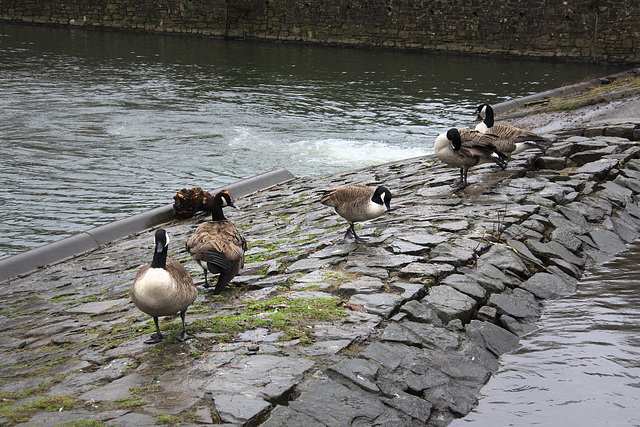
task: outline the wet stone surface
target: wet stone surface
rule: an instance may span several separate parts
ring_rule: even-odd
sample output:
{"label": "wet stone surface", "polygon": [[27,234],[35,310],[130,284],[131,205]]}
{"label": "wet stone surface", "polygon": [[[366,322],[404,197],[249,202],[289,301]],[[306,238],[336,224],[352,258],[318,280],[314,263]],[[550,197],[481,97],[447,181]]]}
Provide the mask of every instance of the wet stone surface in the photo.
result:
{"label": "wet stone surface", "polygon": [[[210,424],[282,426],[371,425],[442,426],[474,409],[481,387],[498,368],[500,355],[517,348],[519,337],[535,329],[543,300],[570,295],[585,268],[610,258],[640,234],[640,163],[637,142],[618,137],[557,137],[545,155],[556,161],[535,162],[536,150],[514,158],[505,172],[489,166],[470,170],[468,189],[455,194],[450,187],[459,174],[430,157],[406,160],[343,174],[300,179],[235,201],[238,209],[226,213],[244,233],[250,245],[244,270],[219,297],[202,287],[203,273],[184,251],[184,242],[207,215],[163,225],[172,237],[169,257],[185,264],[201,292],[187,313],[187,326],[196,338],[181,343],[172,337],[155,346],[142,343],[153,331],[153,321],[134,307],[127,294],[139,268],[151,260],[152,232],[144,232],[0,284],[0,391],[9,408],[0,419],[1,424],[47,426],[67,422],[94,420],[118,427],[163,424],[199,425]],[[377,220],[359,225],[359,234],[370,240],[362,245],[342,240],[347,224],[331,210],[317,202],[320,190],[348,183],[384,184],[393,191],[392,211]],[[161,329],[171,336],[182,329],[178,318],[161,319]],[[554,165],[552,169],[532,170],[533,165]]]}

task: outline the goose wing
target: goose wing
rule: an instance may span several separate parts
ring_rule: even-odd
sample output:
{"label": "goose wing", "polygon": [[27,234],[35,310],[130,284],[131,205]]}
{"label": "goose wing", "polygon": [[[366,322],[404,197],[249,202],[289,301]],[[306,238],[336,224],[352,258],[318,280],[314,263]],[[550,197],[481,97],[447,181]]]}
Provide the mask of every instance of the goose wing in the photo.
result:
{"label": "goose wing", "polygon": [[373,197],[375,190],[363,184],[353,184],[334,188],[329,190],[325,190],[323,196],[320,200],[321,203],[327,206],[334,207],[347,203],[353,203],[358,200],[362,200],[367,202]]}
{"label": "goose wing", "polygon": [[240,261],[240,266],[244,266],[244,253],[247,249],[247,243],[245,239],[232,222],[228,221],[205,222],[199,226],[194,234],[188,239],[186,244],[187,250],[195,260],[214,264],[227,270],[236,261]]}
{"label": "goose wing", "polygon": [[495,134],[506,140],[512,141],[515,150],[515,144],[528,141],[532,141],[541,142],[545,140],[535,133],[527,130],[521,129],[511,125],[505,124],[496,124],[489,129],[485,132]]}

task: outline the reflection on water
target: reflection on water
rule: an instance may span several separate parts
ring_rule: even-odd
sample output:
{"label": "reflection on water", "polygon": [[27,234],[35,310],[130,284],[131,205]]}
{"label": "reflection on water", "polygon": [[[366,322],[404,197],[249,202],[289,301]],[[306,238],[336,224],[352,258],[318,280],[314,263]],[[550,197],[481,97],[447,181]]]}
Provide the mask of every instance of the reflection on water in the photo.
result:
{"label": "reflection on water", "polygon": [[474,107],[481,102],[493,103],[615,71],[621,68],[468,57],[427,55],[407,52],[329,48],[306,45],[255,43],[184,37],[0,24],[0,186],[0,258],[105,223],[169,203],[180,188],[199,186],[208,189],[284,166],[297,176],[335,172],[430,153],[435,136],[443,129],[472,122]]}
{"label": "reflection on water", "polygon": [[578,287],[579,291],[571,297],[545,303],[539,330],[522,339],[519,351],[502,357],[502,368],[481,391],[483,396],[477,409],[464,418],[453,423],[454,427],[467,425],[520,426],[606,426],[640,426],[640,242],[636,242],[630,250],[607,264],[592,269]]}

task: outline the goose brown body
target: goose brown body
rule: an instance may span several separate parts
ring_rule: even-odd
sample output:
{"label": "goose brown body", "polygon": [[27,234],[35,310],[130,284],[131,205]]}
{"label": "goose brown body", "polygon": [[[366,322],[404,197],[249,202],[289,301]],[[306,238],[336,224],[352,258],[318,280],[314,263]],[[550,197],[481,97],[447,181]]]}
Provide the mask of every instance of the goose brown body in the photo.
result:
{"label": "goose brown body", "polygon": [[448,132],[440,134],[436,139],[434,146],[434,150],[437,158],[443,162],[453,167],[460,168],[461,178],[459,183],[454,186],[462,188],[467,187],[467,173],[470,168],[482,162],[493,162],[504,168],[506,157],[499,151],[495,144],[499,142],[500,138],[495,135],[484,133],[471,129],[460,129],[452,128]]}
{"label": "goose brown body", "polygon": [[380,186],[375,189],[361,184],[351,184],[324,191],[324,193],[320,201],[323,204],[330,207],[334,207],[336,213],[348,221],[349,225],[345,237],[351,235],[359,243],[366,241],[355,234],[354,223],[370,220],[379,217],[390,208],[391,193],[384,187]]}
{"label": "goose brown body", "polygon": [[233,206],[228,193],[220,192],[214,198],[212,209],[213,220],[199,225],[194,233],[186,242],[186,248],[192,257],[203,268],[205,275],[205,287],[209,287],[207,280],[207,272],[220,275],[214,290],[215,295],[220,293],[224,288],[240,271],[244,266],[244,253],[247,249],[247,243],[245,238],[238,230],[234,223],[226,219],[221,211],[223,206]]}
{"label": "goose brown body", "polygon": [[482,121],[476,126],[475,130],[485,133],[495,135],[499,138],[495,144],[498,150],[509,159],[513,155],[523,151],[531,145],[537,145],[545,140],[544,138],[531,131],[519,128],[515,126],[507,124],[496,124],[493,109],[489,104],[482,104],[475,110],[479,117]]}
{"label": "goose brown body", "polygon": [[143,312],[153,317],[169,316],[184,312],[196,299],[198,292],[189,273],[183,265],[173,260],[167,260],[165,272],[159,271],[159,269],[152,269],[150,264],[142,268],[136,276],[131,292],[132,301]]}

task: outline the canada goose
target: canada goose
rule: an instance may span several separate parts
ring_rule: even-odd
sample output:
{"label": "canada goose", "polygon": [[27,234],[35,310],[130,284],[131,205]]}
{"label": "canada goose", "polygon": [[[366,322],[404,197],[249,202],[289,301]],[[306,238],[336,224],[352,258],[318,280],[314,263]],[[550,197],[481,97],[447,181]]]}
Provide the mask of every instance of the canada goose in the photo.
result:
{"label": "canada goose", "polygon": [[131,290],[131,298],[135,305],[143,312],[153,317],[157,333],[144,343],[152,344],[160,342],[164,337],[159,329],[158,317],[174,315],[179,312],[183,328],[181,335],[176,337],[180,342],[194,337],[186,332],[185,319],[185,312],[197,297],[198,292],[189,273],[183,265],[173,260],[167,260],[169,237],[165,229],[158,229],[155,234],[154,239],[155,248],[152,263],[145,266],[138,272]]}
{"label": "canada goose", "polygon": [[448,131],[439,135],[436,139],[434,146],[435,155],[438,159],[447,164],[454,167],[460,168],[460,182],[452,186],[464,189],[467,185],[467,177],[468,169],[482,162],[486,162],[491,161],[504,168],[506,164],[507,157],[498,151],[493,143],[499,139],[496,135],[482,133],[472,129],[464,129],[460,130],[453,128]]}
{"label": "canada goose", "polygon": [[485,133],[490,133],[497,136],[501,139],[495,143],[499,151],[509,158],[513,155],[517,154],[529,148],[534,147],[540,148],[539,142],[545,142],[544,138],[530,131],[518,128],[508,124],[494,124],[494,112],[492,107],[487,104],[482,104],[476,108],[477,117],[482,121],[476,126],[475,130]]}
{"label": "canada goose", "polygon": [[247,243],[245,239],[232,222],[226,219],[223,213],[223,207],[229,206],[234,207],[228,191],[222,190],[214,196],[210,208],[212,215],[212,222],[206,222],[199,225],[195,232],[186,242],[186,248],[194,260],[198,262],[204,271],[205,278],[204,287],[210,287],[207,278],[207,272],[214,274],[220,274],[213,293],[218,295],[225,287],[239,272],[244,265],[244,253],[247,249]]}
{"label": "canada goose", "polygon": [[349,226],[344,237],[352,236],[357,243],[363,243],[367,240],[357,236],[354,226],[355,222],[367,221],[378,217],[390,209],[390,201],[392,197],[390,192],[387,188],[380,186],[375,189],[369,187],[361,184],[352,184],[324,191],[320,202],[327,206],[334,207],[338,214],[349,222]]}

